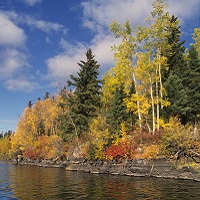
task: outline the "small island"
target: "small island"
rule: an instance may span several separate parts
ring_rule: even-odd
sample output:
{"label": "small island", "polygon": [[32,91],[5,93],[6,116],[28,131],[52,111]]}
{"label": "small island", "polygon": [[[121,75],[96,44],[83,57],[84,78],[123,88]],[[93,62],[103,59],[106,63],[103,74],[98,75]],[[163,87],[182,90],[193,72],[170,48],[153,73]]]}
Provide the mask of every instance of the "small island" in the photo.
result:
{"label": "small island", "polygon": [[83,171],[93,173],[106,173],[116,175],[139,176],[150,176],[164,178],[179,178],[200,181],[200,100],[199,96],[200,86],[200,28],[195,28],[193,36],[194,42],[189,49],[185,48],[181,36],[180,22],[177,17],[167,11],[164,3],[158,1],[153,7],[151,14],[147,19],[147,26],[139,25],[133,29],[128,20],[122,25],[115,21],[110,24],[110,30],[116,38],[117,44],[112,47],[114,55],[115,65],[103,75],[102,79],[99,78],[99,70],[100,66],[96,60],[90,48],[86,52],[86,59],[79,62],[79,71],[76,76],[72,74],[64,87],[58,86],[58,94],[45,93],[44,98],[38,98],[36,102],[29,101],[20,118],[15,131],[1,136],[0,141],[0,159],[6,159],[18,164],[30,164],[45,167],[61,167],[67,170]]}

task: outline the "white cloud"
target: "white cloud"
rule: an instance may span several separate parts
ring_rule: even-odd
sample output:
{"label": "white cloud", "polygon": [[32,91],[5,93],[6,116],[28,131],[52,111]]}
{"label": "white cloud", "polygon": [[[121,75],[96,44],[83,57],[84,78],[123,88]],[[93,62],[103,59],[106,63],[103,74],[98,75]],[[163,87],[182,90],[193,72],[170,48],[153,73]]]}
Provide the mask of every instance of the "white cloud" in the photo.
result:
{"label": "white cloud", "polygon": [[[134,31],[137,24],[138,25],[147,25],[145,19],[149,16],[152,9],[153,9],[152,4],[153,0],[126,0],[122,1],[118,0],[100,0],[94,0],[90,1],[82,2],[83,13],[83,17],[82,21],[84,27],[94,31],[95,35],[92,41],[92,45],[97,58],[104,66],[108,65],[109,67],[112,62],[113,54],[110,51],[110,46],[119,42],[112,37],[108,31],[109,24],[114,20],[123,25],[126,20],[129,19]],[[181,21],[181,26],[182,24],[184,29],[184,23],[192,23],[192,21],[195,21],[194,18],[200,15],[199,11],[200,5],[200,0],[194,0],[190,1],[186,0],[166,0],[169,7],[169,12],[174,15],[178,16]]]}
{"label": "white cloud", "polygon": [[105,72],[109,67],[113,66],[114,62],[113,57],[113,53],[111,50],[111,45],[112,47],[116,43],[116,39],[111,35],[96,35],[96,36],[92,41],[90,45],[86,45],[79,43],[72,45],[63,39],[61,39],[60,44],[61,47],[63,52],[62,52],[54,57],[47,60],[48,72],[48,78],[53,77],[57,80],[61,81],[65,81],[69,78],[71,74],[75,74],[79,71],[79,67],[77,63],[81,61],[81,60],[85,61],[86,59],[85,54],[89,47],[92,49],[93,55],[95,55],[95,61],[96,59],[99,65],[100,63],[100,71],[101,71]]}
{"label": "white cloud", "polygon": [[48,32],[47,33],[54,31],[52,32],[59,32],[57,31],[64,33],[62,34],[66,34],[67,33],[67,29],[64,26],[57,23],[50,22],[42,20],[38,20],[28,15],[22,15],[24,16],[20,16],[19,22],[20,22],[27,25],[31,27],[34,27],[44,32]]}
{"label": "white cloud", "polygon": [[51,41],[49,37],[47,36],[45,40],[47,42],[45,43],[51,44]]}
{"label": "white cloud", "polygon": [[68,80],[71,74],[75,74],[78,70],[79,68],[77,63],[81,60],[84,60],[87,49],[83,44],[78,43],[75,45],[71,45],[63,39],[61,39],[60,44],[60,45],[63,50],[63,52],[59,54],[52,58],[50,58],[46,61],[48,68],[48,73],[47,77],[52,77],[62,82]]}
{"label": "white cloud", "polygon": [[[103,28],[108,27],[110,23],[114,20],[121,24],[123,24],[128,18],[132,24],[133,28],[138,24],[142,25],[146,25],[145,20],[150,14],[150,12],[152,9],[152,4],[153,0],[122,0],[124,1],[116,0],[100,0],[102,1],[97,0],[82,2],[83,12],[83,26],[90,29],[94,31],[98,31]],[[183,25],[186,21],[190,21],[195,17],[199,16],[200,0],[194,0],[190,1],[186,0],[167,0],[167,5],[168,3],[170,13],[176,15],[180,20]]]}
{"label": "white cloud", "polygon": [[200,10],[199,12],[200,6],[200,0],[192,0],[190,1],[186,0],[176,1],[172,0],[168,0],[169,5],[170,5],[169,9],[170,13],[175,15],[176,16],[177,16],[180,21],[181,29],[185,37],[190,37],[190,39],[195,27],[199,27],[200,25],[200,20],[199,15],[200,17]]}
{"label": "white cloud", "polygon": [[23,29],[18,26],[10,19],[12,14],[14,16],[15,13],[4,13],[0,12],[0,26],[1,24],[0,33],[0,77],[4,85],[7,89],[12,90],[28,91],[32,90],[35,85],[35,83],[30,82],[30,75],[25,74],[30,67],[31,67],[29,63],[28,62],[28,57],[26,49],[26,42],[27,38],[23,30]]}
{"label": "white cloud", "polygon": [[130,20],[134,26],[138,24],[144,24],[144,20],[147,16],[151,9],[151,1],[143,0],[144,1],[138,0],[126,0],[122,1],[110,0],[109,1],[105,0],[100,1],[98,0],[93,0],[95,1],[84,2],[82,3],[83,9],[83,26],[93,30],[97,31],[103,27],[108,27],[110,23],[114,20],[122,24],[128,19],[130,19]]}
{"label": "white cloud", "polygon": [[6,87],[10,90],[15,91],[31,91],[38,85],[34,82],[31,82],[31,81],[24,77],[24,78],[22,77],[17,78],[7,79],[5,82]]}
{"label": "white cloud", "polygon": [[[108,31],[108,27],[112,22],[114,20],[122,24],[128,19],[129,19],[134,30],[137,25],[147,25],[145,19],[149,16],[152,9],[152,0],[122,0],[124,1],[116,0],[93,0],[91,1],[84,1],[81,3],[83,11],[82,26],[87,29],[91,30],[94,35],[93,38],[87,45],[78,43],[74,45],[70,45],[69,43],[64,40],[61,40],[60,44],[62,48],[62,52],[54,57],[48,59],[47,63],[49,74],[52,77],[59,79],[65,79],[71,74],[73,74],[78,71],[77,61],[78,62],[85,59],[85,53],[90,46],[96,59],[101,66],[100,68],[103,72],[114,65],[113,51],[112,53],[111,48],[114,44],[119,44],[120,41],[114,38],[112,34]],[[199,7],[199,0],[195,0],[191,1],[186,0],[176,1],[172,0],[168,0],[170,13],[174,14],[180,18],[184,22],[192,19],[195,15],[193,11]]]}
{"label": "white cloud", "polygon": [[33,6],[38,3],[40,3],[44,0],[20,0],[29,6]]}
{"label": "white cloud", "polygon": [[46,21],[39,19],[35,18],[35,17],[25,13],[17,13],[13,11],[0,11],[0,15],[5,17],[8,21],[7,23],[7,21],[3,24],[8,24],[8,22],[11,22],[15,28],[16,27],[18,26],[15,24],[24,25],[25,25],[32,28],[35,28],[41,31],[48,33],[54,32],[58,32],[64,34],[64,36],[67,32],[67,28],[66,28],[62,25],[58,23],[54,22]]}
{"label": "white cloud", "polygon": [[101,65],[100,70],[102,69],[104,71],[110,67],[114,65],[114,60],[113,53],[115,53],[111,51],[111,47],[115,44],[118,44],[119,42],[119,40],[116,40],[111,34],[109,35],[95,35],[97,36],[93,39],[91,47],[96,59],[100,65]]}
{"label": "white cloud", "polygon": [[2,49],[0,56],[0,77],[4,79],[7,78],[11,77],[15,74],[20,72],[25,68],[29,68],[30,66],[27,61],[27,57],[26,54],[16,49],[12,48],[8,48],[3,50]]}
{"label": "white cloud", "polygon": [[96,35],[94,39],[92,40],[90,46],[89,44],[85,44],[77,43],[73,45],[69,44],[68,42],[63,39],[61,39],[60,44],[62,51],[62,52],[54,57],[47,60],[47,64],[49,72],[48,76],[53,77],[59,80],[63,79],[64,82],[71,74],[75,74],[79,69],[79,67],[77,63],[81,60],[85,61],[86,59],[85,54],[89,47],[90,48],[91,48],[93,53],[95,56],[95,58],[101,66],[100,65],[100,70],[104,71],[114,64],[113,56],[113,52],[111,50],[111,45],[112,47],[116,43],[116,39],[111,35],[103,35],[98,34],[100,35]]}
{"label": "white cloud", "polygon": [[[14,78],[20,74],[25,74],[29,70],[31,66],[28,62],[28,53],[26,45],[27,38],[23,29],[18,25],[25,25],[29,27],[37,29],[47,33],[60,33],[64,35],[67,33],[67,29],[62,25],[58,23],[50,22],[42,20],[39,20],[27,14],[19,14],[13,11],[0,11],[0,27],[1,25],[0,32],[0,77],[3,81],[5,87],[10,90],[24,90],[28,91],[33,90],[33,87],[37,85],[31,83],[29,75],[25,78]],[[50,61],[48,62],[56,64],[64,63],[61,61],[65,58],[59,55]],[[59,77],[59,71],[54,70],[51,64],[51,68],[54,73],[56,77]],[[31,5],[37,1],[26,1]],[[47,36],[46,39],[47,42],[50,42],[49,36]],[[73,58],[70,58],[70,62],[72,63]]]}
{"label": "white cloud", "polygon": [[168,0],[168,4],[171,6],[169,7],[170,13],[174,14],[180,18],[184,22],[188,20],[191,21],[192,18],[196,16],[200,16],[199,10],[200,8],[200,0],[194,0],[190,1],[186,0],[182,0],[176,1],[172,0]]}
{"label": "white cloud", "polygon": [[32,75],[26,72],[30,71],[29,70],[31,66],[29,64],[27,60],[27,55],[19,50],[13,48],[9,49],[10,48],[0,51],[0,77],[3,82],[4,86],[9,90],[18,91],[30,91],[34,89],[34,88],[37,84],[30,79],[32,79]]}
{"label": "white cloud", "polygon": [[23,30],[17,26],[10,20],[8,16],[0,12],[0,45],[14,45],[15,47],[19,46],[23,46],[26,40],[26,37]]}

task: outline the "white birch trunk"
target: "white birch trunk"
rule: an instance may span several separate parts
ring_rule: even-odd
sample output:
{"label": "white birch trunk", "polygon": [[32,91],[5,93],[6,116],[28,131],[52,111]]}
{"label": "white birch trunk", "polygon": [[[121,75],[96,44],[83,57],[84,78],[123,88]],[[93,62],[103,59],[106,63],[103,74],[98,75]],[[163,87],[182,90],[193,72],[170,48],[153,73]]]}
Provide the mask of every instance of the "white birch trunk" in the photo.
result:
{"label": "white birch trunk", "polygon": [[149,75],[150,83],[150,94],[151,98],[152,112],[152,128],[153,134],[155,131],[155,114],[154,101],[153,92],[152,83],[152,79],[151,75]]}
{"label": "white birch trunk", "polygon": [[[140,103],[138,99],[137,98],[137,103],[138,117],[139,121],[140,133],[140,140],[142,144],[142,135],[141,137],[142,131],[142,120],[140,108]],[[133,74],[133,78],[135,86],[135,89],[137,97],[139,96],[137,88],[137,83],[136,78],[134,72]]]}
{"label": "white birch trunk", "polygon": [[157,122],[156,125],[157,130],[159,130],[159,99],[158,84],[158,80],[157,79],[158,75],[157,77],[158,71],[156,68],[156,114],[157,112],[156,119],[157,119],[156,122]]}

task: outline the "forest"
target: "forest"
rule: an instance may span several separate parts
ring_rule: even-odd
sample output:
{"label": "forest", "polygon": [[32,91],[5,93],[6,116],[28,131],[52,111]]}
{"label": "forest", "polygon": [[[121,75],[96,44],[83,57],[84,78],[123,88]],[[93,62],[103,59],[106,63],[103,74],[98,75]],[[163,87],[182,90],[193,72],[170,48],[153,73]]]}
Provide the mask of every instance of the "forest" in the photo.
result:
{"label": "forest", "polygon": [[109,29],[118,41],[121,43],[112,47],[114,54],[115,65],[106,72],[100,80],[99,75],[100,65],[93,54],[92,49],[88,49],[83,60],[79,61],[79,69],[77,76],[71,75],[65,86],[59,87],[57,95],[52,95],[47,92],[42,99],[40,98],[34,103],[30,101],[20,117],[15,132],[0,138],[0,158],[13,158],[19,155],[31,159],[52,159],[59,158],[66,159],[83,157],[91,160],[106,159],[114,160],[127,159],[151,159],[162,158],[176,160],[183,160],[189,162],[194,166],[199,166],[200,158],[200,43],[200,28],[195,28],[192,36],[194,43],[188,48],[184,47],[179,19],[167,11],[167,4],[161,0],[153,0],[153,10],[146,19],[146,26],[137,26],[132,28],[128,19],[123,25],[115,21],[110,24]]}

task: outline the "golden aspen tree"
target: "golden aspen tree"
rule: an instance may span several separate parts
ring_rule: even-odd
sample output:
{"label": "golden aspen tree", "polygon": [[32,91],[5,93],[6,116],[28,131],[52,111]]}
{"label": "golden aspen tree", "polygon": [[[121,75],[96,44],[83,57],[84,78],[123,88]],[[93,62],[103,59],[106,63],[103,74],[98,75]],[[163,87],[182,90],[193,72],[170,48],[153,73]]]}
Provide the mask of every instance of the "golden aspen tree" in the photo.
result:
{"label": "golden aspen tree", "polygon": [[[114,56],[116,64],[109,75],[104,79],[106,83],[108,82],[106,78],[110,79],[111,78],[112,78],[115,88],[120,86],[120,84],[124,84],[124,89],[126,94],[129,94],[132,83],[134,82],[134,86],[136,93],[135,92],[135,97],[133,97],[136,101],[137,112],[139,125],[141,131],[142,125],[142,120],[140,104],[139,97],[138,84],[136,76],[134,67],[133,60],[136,55],[136,50],[137,46],[135,41],[135,37],[133,35],[133,31],[130,25],[130,22],[127,20],[123,27],[118,23],[114,21],[110,26],[110,30],[114,33],[115,37],[121,39],[121,44],[117,46],[114,46],[113,49],[115,51],[115,55]],[[108,87],[109,88],[113,87],[113,85],[111,84],[104,84],[104,88]],[[130,108],[131,103],[128,104],[128,107]],[[109,89],[105,90],[109,92]],[[127,100],[125,101],[128,103]]]}
{"label": "golden aspen tree", "polygon": [[8,157],[10,150],[11,146],[10,141],[10,137],[9,136],[5,136],[2,138],[0,138],[0,158],[4,158]]}
{"label": "golden aspen tree", "polygon": [[14,135],[11,136],[11,147],[14,152],[17,149],[25,150],[28,146],[29,147],[33,146],[33,144],[36,138],[35,136],[36,136],[32,126],[33,124],[32,112],[32,108],[28,107],[26,107],[21,117],[20,118]]}
{"label": "golden aspen tree", "polygon": [[132,84],[132,80],[133,80],[131,73],[132,69],[132,65],[133,51],[135,47],[133,35],[132,37],[132,29],[131,29],[129,21],[127,19],[127,22],[122,26],[118,23],[114,21],[110,26],[110,30],[112,31],[116,38],[117,38],[121,39],[121,43],[117,46],[115,45],[111,48],[114,52],[114,54],[115,66],[112,68],[104,75],[103,80],[104,85],[103,90],[103,97],[102,101],[105,103],[109,103],[116,89],[117,88],[118,88],[122,85],[124,85],[124,91],[125,93],[129,93],[130,88]]}
{"label": "golden aspen tree", "polygon": [[[163,109],[163,106],[167,106],[167,102],[168,101],[164,100],[164,89],[162,81],[162,69],[167,66],[166,63],[166,59],[162,54],[162,53],[165,49],[170,48],[167,44],[166,38],[167,32],[166,34],[165,28],[168,24],[170,20],[170,18],[169,13],[165,11],[167,7],[166,3],[161,0],[154,0],[152,6],[153,4],[153,9],[150,16],[146,19],[148,26],[146,27],[141,27],[139,26],[137,27],[136,36],[138,40],[141,44],[141,51],[145,51],[150,53],[150,61],[154,67],[153,69],[154,71],[153,76],[155,76],[150,79],[151,85],[152,85],[154,89],[153,94],[155,95],[155,99],[154,104],[156,105],[156,109],[154,109],[154,105],[152,103],[152,112],[153,130],[151,131],[155,132],[155,128],[154,119],[156,115],[156,129],[159,130],[160,126],[160,108]],[[151,97],[153,98],[152,94],[151,92]]]}
{"label": "golden aspen tree", "polygon": [[52,135],[56,135],[57,133],[57,118],[59,114],[59,106],[58,108],[56,100],[52,97],[53,98],[48,98],[43,101],[42,104],[42,116],[41,116],[43,120],[44,126],[44,134],[49,136]]}
{"label": "golden aspen tree", "polygon": [[[130,83],[134,81],[135,92],[130,97],[125,99],[126,104],[128,109],[138,115],[138,123],[141,131],[143,126],[147,127],[150,132],[151,129],[153,133],[160,128],[160,109],[168,105],[168,101],[165,98],[165,90],[162,81],[162,71],[166,66],[166,59],[161,52],[171,47],[167,46],[166,37],[167,34],[165,28],[168,24],[170,20],[169,12],[166,12],[167,4],[161,0],[153,0],[153,9],[150,16],[146,19],[147,23],[146,27],[137,26],[135,33],[133,31],[128,20],[123,26],[114,21],[110,26],[110,30],[114,33],[115,37],[121,39],[121,44],[117,46],[114,46],[115,56],[114,56],[116,64],[115,67],[110,70],[110,73],[106,74],[104,89],[108,92],[111,86],[115,86],[122,81],[124,81],[126,91],[130,90]],[[152,122],[152,126],[150,126],[149,122]]]}
{"label": "golden aspen tree", "polygon": [[57,119],[59,112],[59,108],[55,99],[53,98],[48,98],[43,101],[39,99],[38,100],[34,105],[30,107],[30,106],[26,107],[22,115],[19,120],[15,133],[11,138],[11,143],[13,151],[20,148],[22,151],[28,148],[29,148],[33,147],[39,136],[45,135],[48,136],[57,135],[57,123],[58,123]]}

